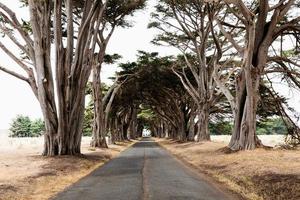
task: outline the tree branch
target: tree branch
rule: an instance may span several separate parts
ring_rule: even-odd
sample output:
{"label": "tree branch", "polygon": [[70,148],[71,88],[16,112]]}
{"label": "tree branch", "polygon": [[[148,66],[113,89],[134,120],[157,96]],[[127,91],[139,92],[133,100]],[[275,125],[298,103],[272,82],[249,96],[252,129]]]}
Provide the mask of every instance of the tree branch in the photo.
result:
{"label": "tree branch", "polygon": [[29,83],[29,79],[26,77],[20,74],[6,68],[0,65],[0,70],[19,79],[24,81],[28,83]]}

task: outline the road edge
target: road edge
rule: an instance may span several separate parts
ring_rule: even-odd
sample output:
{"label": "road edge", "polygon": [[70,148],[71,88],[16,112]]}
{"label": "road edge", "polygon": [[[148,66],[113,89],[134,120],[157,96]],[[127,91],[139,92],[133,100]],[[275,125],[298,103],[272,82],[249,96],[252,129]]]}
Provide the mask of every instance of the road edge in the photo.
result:
{"label": "road edge", "polygon": [[195,165],[191,163],[185,159],[173,153],[169,149],[159,142],[157,138],[153,138],[156,143],[163,149],[167,151],[166,152],[180,164],[185,168],[192,174],[197,176],[197,178],[204,180],[209,184],[222,193],[231,200],[243,200],[244,198],[238,193],[232,190],[221,182],[212,177],[205,173],[199,168]]}

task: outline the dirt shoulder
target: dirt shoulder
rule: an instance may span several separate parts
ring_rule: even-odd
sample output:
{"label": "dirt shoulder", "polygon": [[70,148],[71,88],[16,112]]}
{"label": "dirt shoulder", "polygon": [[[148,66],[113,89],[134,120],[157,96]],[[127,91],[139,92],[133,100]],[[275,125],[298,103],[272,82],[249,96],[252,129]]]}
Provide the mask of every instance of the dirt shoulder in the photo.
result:
{"label": "dirt shoulder", "polygon": [[300,150],[271,150],[259,149],[252,151],[243,151],[235,153],[227,154],[220,150],[226,146],[226,143],[216,142],[209,142],[197,143],[193,142],[185,143],[179,143],[176,141],[164,139],[157,139],[156,141],[178,158],[203,174],[205,174],[235,193],[239,195],[242,199],[257,200],[300,200]]}
{"label": "dirt shoulder", "polygon": [[0,157],[0,200],[12,200],[16,199],[29,200],[39,200],[48,199],[68,186],[90,173],[95,169],[102,165],[106,162],[115,157],[122,151],[126,149],[136,141],[131,142],[125,142],[114,145],[109,145],[109,149],[90,149],[86,143],[82,148],[83,155],[75,157],[69,156],[62,156],[55,158],[40,156],[40,153],[32,148],[31,149],[29,144],[28,147],[23,147],[14,151],[1,152]]}

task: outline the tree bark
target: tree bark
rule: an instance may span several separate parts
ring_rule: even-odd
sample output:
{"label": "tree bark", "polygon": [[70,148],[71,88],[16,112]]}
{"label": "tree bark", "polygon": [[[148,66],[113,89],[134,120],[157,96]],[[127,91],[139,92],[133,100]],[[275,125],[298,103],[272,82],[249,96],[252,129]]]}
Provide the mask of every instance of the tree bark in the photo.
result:
{"label": "tree bark", "polygon": [[[72,11],[73,6],[71,1],[67,1],[66,5],[68,24],[68,36],[67,49],[63,48],[62,35],[62,2],[57,0],[54,3],[54,38],[56,54],[55,64],[56,74],[57,102],[57,106],[55,101],[54,82],[50,60],[51,42],[51,15],[52,5],[51,1],[39,1],[29,0],[30,18],[34,40],[34,52],[35,56],[33,60],[36,69],[38,96],[46,126],[45,143],[43,155],[51,156],[58,155],[71,155],[80,154],[81,135],[83,126],[83,122],[85,99],[85,87],[90,75],[91,67],[90,59],[93,55],[93,53],[88,45],[91,40],[91,33],[92,25],[95,20],[95,9],[87,11],[84,15],[89,15],[83,21],[79,29],[79,33],[82,37],[78,40],[78,44],[75,53],[73,47],[73,39],[74,41],[72,22],[73,24]],[[75,54],[74,62],[72,62],[73,54]]]}
{"label": "tree bark", "polygon": [[188,127],[189,132],[188,137],[188,141],[194,141],[195,139],[195,114],[194,112],[196,111],[191,110],[191,112],[189,122],[189,129]]}
{"label": "tree bark", "polygon": [[132,114],[130,126],[130,138],[132,139],[136,139],[137,137],[137,109],[135,106],[132,111]]}
{"label": "tree bark", "polygon": [[[32,28],[34,40],[34,63],[37,73],[37,82],[38,98],[44,118],[45,124],[44,144],[44,148],[43,155],[53,156],[59,154],[60,148],[58,136],[58,130],[59,124],[55,102],[54,93],[54,88],[53,77],[51,69],[50,54],[50,21],[51,13],[50,2],[46,1],[42,3],[37,3],[29,0],[30,17]],[[42,17],[39,16],[38,9],[45,15]],[[44,26],[40,26],[41,23]]]}
{"label": "tree bark", "polygon": [[209,141],[210,139],[210,135],[208,126],[209,124],[209,115],[208,106],[207,104],[202,104],[198,110],[198,119],[197,138],[196,142],[203,141]]}
{"label": "tree bark", "polygon": [[256,135],[256,112],[257,108],[258,92],[260,79],[260,75],[258,66],[254,66],[256,60],[258,59],[253,55],[257,52],[254,52],[255,38],[255,24],[250,24],[248,28],[248,42],[247,47],[244,52],[243,67],[241,73],[237,79],[236,86],[236,104],[234,126],[234,131],[231,140],[229,144],[229,148],[233,150],[250,150],[254,149],[261,144]]}
{"label": "tree bark", "polygon": [[93,80],[92,84],[93,86],[93,92],[94,110],[94,114],[93,129],[91,145],[93,147],[108,148],[108,146],[105,137],[106,129],[104,115],[104,111],[102,99],[101,79],[100,74],[101,69],[100,68],[95,66],[93,70]]}
{"label": "tree bark", "polygon": [[257,89],[253,88],[254,96],[247,95],[245,76],[243,72],[240,76],[237,81],[236,92],[237,92],[234,125],[233,133],[228,147],[233,150],[251,150],[256,148],[256,147],[261,145],[261,141],[258,138],[256,134],[256,119],[257,97],[256,90]]}

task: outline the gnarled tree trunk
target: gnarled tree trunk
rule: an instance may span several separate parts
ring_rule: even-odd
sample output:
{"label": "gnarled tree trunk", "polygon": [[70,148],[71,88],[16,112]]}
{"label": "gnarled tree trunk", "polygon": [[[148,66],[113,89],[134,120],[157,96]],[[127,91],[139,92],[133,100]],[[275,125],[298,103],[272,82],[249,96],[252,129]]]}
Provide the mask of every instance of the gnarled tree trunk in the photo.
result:
{"label": "gnarled tree trunk", "polygon": [[132,109],[132,115],[130,125],[130,138],[132,139],[136,139],[137,135],[137,109],[138,108],[134,107]]}
{"label": "gnarled tree trunk", "polygon": [[231,140],[229,144],[229,148],[233,150],[251,150],[256,148],[256,147],[261,145],[261,141],[258,138],[256,134],[256,119],[257,99],[258,97],[257,92],[257,88],[253,88],[253,95],[248,95],[247,92],[245,82],[246,82],[244,73],[242,73],[239,78],[237,82],[236,91],[237,92],[236,101],[235,117],[233,134]]}
{"label": "gnarled tree trunk", "polygon": [[93,89],[94,110],[93,131],[91,145],[93,147],[97,147],[108,148],[105,137],[106,129],[104,117],[104,111],[102,99],[102,93],[101,84],[100,71],[101,69],[95,66],[93,70],[93,83],[92,81]]}
{"label": "gnarled tree trunk", "polygon": [[[66,1],[66,12],[68,24],[67,48],[64,49],[62,33],[62,2],[57,0],[54,3],[54,36],[56,55],[55,63],[56,73],[56,83],[58,104],[55,103],[54,84],[50,59],[51,43],[51,1],[39,1],[29,0],[30,17],[33,35],[35,56],[33,60],[37,73],[37,81],[38,97],[42,110],[46,126],[44,154],[49,156],[60,155],[71,155],[80,154],[81,136],[83,126],[83,122],[85,99],[85,87],[90,75],[91,67],[90,61],[93,56],[93,52],[88,45],[92,37],[90,33],[93,28],[93,24],[96,19],[96,4],[94,10],[90,10],[92,4],[85,3],[84,19],[78,31],[82,36],[78,41],[77,47],[75,51],[75,57],[73,62],[74,50],[73,43],[74,37],[73,32],[72,1]],[[56,110],[57,105],[58,111]]]}
{"label": "gnarled tree trunk", "polygon": [[198,120],[197,127],[198,125],[197,132],[197,141],[205,141],[210,140],[210,135],[208,126],[209,124],[209,116],[208,105],[206,104],[204,104],[199,107],[201,108],[198,108]]}
{"label": "gnarled tree trunk", "polygon": [[[51,45],[50,38],[50,23],[51,13],[50,2],[46,1],[42,3],[35,3],[29,0],[30,16],[34,40],[33,47],[34,45],[34,63],[37,73],[37,83],[38,99],[40,104],[44,119],[45,123],[44,146],[44,150],[43,155],[47,155],[51,156],[56,155],[60,152],[59,148],[60,146],[58,138],[58,130],[59,124],[55,102],[54,93],[54,88],[53,77],[51,69],[50,54],[50,50],[49,46]],[[42,11],[44,15],[41,19],[39,16],[38,10]],[[40,26],[41,23],[44,26]]]}
{"label": "gnarled tree trunk", "polygon": [[260,74],[257,66],[255,66],[254,60],[258,59],[254,55],[255,51],[254,47],[255,43],[255,25],[253,24],[248,26],[248,42],[247,47],[244,52],[243,65],[242,71],[236,81],[236,104],[234,126],[234,130],[229,146],[230,149],[235,150],[250,150],[255,149],[257,145],[260,145],[260,141],[258,139],[256,135],[256,113],[257,109],[258,93],[260,78]]}
{"label": "gnarled tree trunk", "polygon": [[191,111],[190,118],[188,124],[188,132],[189,130],[188,137],[188,141],[194,141],[195,139],[195,113],[192,109]]}

